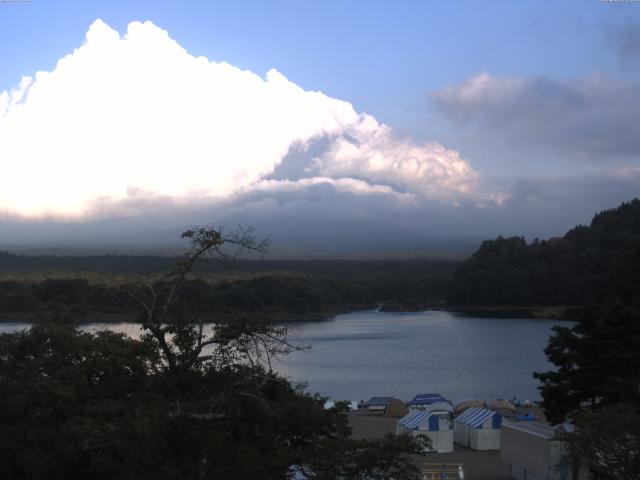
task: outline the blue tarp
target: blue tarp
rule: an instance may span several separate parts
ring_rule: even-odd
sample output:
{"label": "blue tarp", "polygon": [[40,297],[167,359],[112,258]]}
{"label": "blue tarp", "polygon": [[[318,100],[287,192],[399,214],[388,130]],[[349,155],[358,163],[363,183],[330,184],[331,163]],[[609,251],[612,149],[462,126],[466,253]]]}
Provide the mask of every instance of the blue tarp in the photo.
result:
{"label": "blue tarp", "polygon": [[519,421],[535,421],[536,418],[534,414],[530,412],[526,414],[517,414],[516,416],[516,420]]}
{"label": "blue tarp", "polygon": [[467,410],[459,416],[455,418],[455,422],[465,424],[475,428],[482,428],[482,426],[490,417],[492,420],[492,429],[499,429],[502,422],[502,416],[498,413],[490,410],[474,407]]}
{"label": "blue tarp", "polygon": [[416,405],[429,405],[436,402],[447,402],[447,400],[439,394],[417,394],[408,404],[409,406]]}

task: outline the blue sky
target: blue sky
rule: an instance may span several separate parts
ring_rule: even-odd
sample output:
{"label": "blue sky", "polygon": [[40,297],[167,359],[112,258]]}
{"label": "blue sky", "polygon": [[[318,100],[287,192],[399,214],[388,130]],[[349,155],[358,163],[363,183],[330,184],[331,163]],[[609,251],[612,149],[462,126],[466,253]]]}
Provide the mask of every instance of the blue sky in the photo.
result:
{"label": "blue sky", "polygon": [[257,73],[263,73],[274,67],[305,89],[320,90],[332,96],[349,100],[360,110],[371,112],[385,122],[399,121],[406,129],[415,130],[411,116],[427,109],[429,92],[457,83],[478,72],[487,71],[499,76],[552,76],[558,78],[578,77],[595,73],[621,74],[607,39],[607,28],[632,20],[640,19],[640,5],[583,0],[560,2],[549,1],[439,2],[328,1],[182,2],[134,1],[84,2],[33,0],[29,3],[3,4],[0,13],[0,56],[3,60],[0,75],[0,90],[16,85],[21,76],[52,67],[59,58],[79,46],[89,25],[98,17],[122,33],[133,20],[150,20],[165,30],[192,54],[225,61]]}
{"label": "blue sky", "polygon": [[[305,91],[322,91],[326,96],[349,102],[358,114],[369,114],[392,129],[394,138],[408,138],[416,144],[434,140],[458,153],[478,175],[478,184],[474,198],[429,197],[427,201],[486,208],[486,198],[500,199],[495,215],[505,217],[490,233],[502,231],[512,217],[535,216],[559,201],[561,212],[553,225],[585,220],[588,209],[605,208],[639,192],[630,179],[640,178],[640,150],[634,139],[633,124],[640,116],[640,3],[594,1],[461,1],[457,2],[427,1],[403,2],[361,1],[181,2],[137,1],[82,2],[33,0],[25,3],[0,3],[0,92],[16,87],[23,76],[54,69],[58,60],[82,45],[88,28],[98,17],[123,36],[130,22],[150,20],[193,56],[205,56],[209,61],[224,62],[264,77],[272,67]],[[402,195],[412,189],[397,178],[384,182],[380,176],[326,169],[322,175],[357,180],[390,187]],[[538,223],[541,235],[557,232]]]}

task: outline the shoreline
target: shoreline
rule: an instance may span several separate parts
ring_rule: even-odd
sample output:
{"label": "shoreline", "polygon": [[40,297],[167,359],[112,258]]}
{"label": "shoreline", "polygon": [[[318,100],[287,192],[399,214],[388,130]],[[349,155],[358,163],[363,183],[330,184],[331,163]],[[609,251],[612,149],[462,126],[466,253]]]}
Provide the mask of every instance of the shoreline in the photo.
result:
{"label": "shoreline", "polygon": [[[0,313],[0,324],[15,323],[38,323],[59,318],[67,319],[71,322],[81,325],[95,323],[115,324],[128,323],[138,323],[139,313],[99,313],[95,312],[87,313],[56,313],[52,312],[38,313],[31,313],[17,312],[15,313]],[[339,311],[303,313],[299,314],[289,313],[267,314],[256,312],[221,313],[217,314],[190,314],[186,315],[196,323],[200,318],[205,323],[213,323],[217,320],[228,320],[234,318],[252,317],[264,321],[272,323],[310,323],[328,321],[339,315],[354,312],[358,309],[347,309]],[[167,319],[176,319],[176,316],[168,316]]]}
{"label": "shoreline", "polygon": [[[441,311],[469,317],[486,318],[527,319],[547,319],[565,321],[576,321],[566,316],[573,310],[581,308],[580,306],[512,306],[506,307],[484,306],[460,307],[444,305],[421,306],[413,308],[385,308],[385,304],[378,304],[374,306],[357,306],[353,305],[349,308],[320,312],[293,313],[289,312],[276,312],[270,313],[246,311],[211,313],[191,313],[186,315],[195,322],[200,318],[206,323],[213,323],[217,320],[251,317],[271,323],[311,323],[328,321],[334,319],[339,315],[365,311],[378,311],[386,313],[414,313],[434,311]],[[101,323],[112,324],[137,322],[139,313],[115,313],[93,312],[82,313],[72,312],[6,312],[0,314],[0,323],[35,323],[50,320],[58,316],[79,324]]]}
{"label": "shoreline", "polygon": [[574,321],[566,316],[576,309],[582,308],[585,306],[551,305],[546,306],[491,306],[451,307],[439,309],[472,317],[513,318],[542,319],[548,319],[568,321]]}

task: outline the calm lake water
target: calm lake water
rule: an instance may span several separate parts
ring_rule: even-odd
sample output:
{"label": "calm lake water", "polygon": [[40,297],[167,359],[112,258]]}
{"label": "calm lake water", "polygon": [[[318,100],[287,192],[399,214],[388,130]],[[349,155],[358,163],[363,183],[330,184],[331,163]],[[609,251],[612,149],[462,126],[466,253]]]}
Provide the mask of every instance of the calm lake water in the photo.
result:
{"label": "calm lake water", "polygon": [[[440,393],[447,397],[472,396],[481,399],[517,396],[521,399],[538,399],[537,383],[531,376],[532,371],[545,371],[552,367],[547,361],[543,351],[553,326],[567,323],[553,320],[474,318],[461,316],[448,312],[434,311],[414,313],[395,313],[368,311],[338,315],[335,319],[322,322],[289,324],[298,343],[310,345],[311,349],[304,352],[296,352],[282,358],[277,365],[278,371],[295,382],[308,381],[308,389],[336,399],[361,400],[376,395],[389,395],[408,400],[418,393]],[[138,324],[85,324],[82,329],[109,328],[136,337],[140,332]],[[23,323],[0,323],[0,332],[12,331],[28,326]]]}

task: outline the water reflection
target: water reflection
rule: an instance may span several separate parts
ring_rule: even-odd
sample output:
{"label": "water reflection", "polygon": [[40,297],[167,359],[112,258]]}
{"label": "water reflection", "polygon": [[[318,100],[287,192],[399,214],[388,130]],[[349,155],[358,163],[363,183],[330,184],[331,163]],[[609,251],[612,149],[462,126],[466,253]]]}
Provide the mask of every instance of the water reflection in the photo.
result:
{"label": "water reflection", "polygon": [[[310,390],[339,399],[365,399],[374,395],[391,395],[408,400],[419,392],[437,392],[449,397],[472,396],[482,399],[517,396],[522,399],[538,399],[537,384],[530,372],[550,368],[543,351],[553,326],[559,323],[553,320],[477,318],[463,317],[447,312],[394,313],[371,311],[346,314],[326,322],[289,324],[295,341],[313,347],[307,351],[293,353],[279,360],[275,368],[295,382],[308,382]],[[86,331],[109,329],[137,339],[141,333],[140,324],[131,323],[88,323],[80,327]],[[9,332],[29,327],[24,322],[0,323],[0,332]]]}

